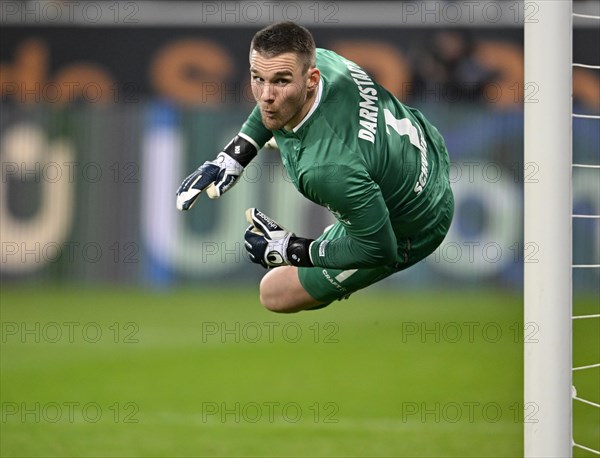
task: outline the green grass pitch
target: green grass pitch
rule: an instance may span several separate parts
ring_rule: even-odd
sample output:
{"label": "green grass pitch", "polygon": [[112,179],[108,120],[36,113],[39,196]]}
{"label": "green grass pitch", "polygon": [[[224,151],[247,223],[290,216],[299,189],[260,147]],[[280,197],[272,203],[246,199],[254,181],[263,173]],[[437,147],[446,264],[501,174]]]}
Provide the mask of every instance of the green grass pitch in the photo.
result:
{"label": "green grass pitch", "polygon": [[[301,456],[488,457],[522,457],[523,437],[523,378],[522,298],[502,292],[391,292],[384,289],[359,293],[324,310],[281,316],[262,310],[255,289],[206,289],[166,291],[18,288],[2,286],[1,301],[0,452],[3,457],[187,457],[222,456],[281,457]],[[575,324],[574,364],[588,364],[600,361],[597,319]],[[578,441],[598,449],[600,441],[598,408],[575,406],[575,436]],[[599,370],[574,375],[579,395],[599,403]],[[598,313],[598,306],[593,299],[575,301],[576,313]],[[536,409],[525,411],[526,420],[536,420]],[[592,456],[576,450],[575,456]]]}

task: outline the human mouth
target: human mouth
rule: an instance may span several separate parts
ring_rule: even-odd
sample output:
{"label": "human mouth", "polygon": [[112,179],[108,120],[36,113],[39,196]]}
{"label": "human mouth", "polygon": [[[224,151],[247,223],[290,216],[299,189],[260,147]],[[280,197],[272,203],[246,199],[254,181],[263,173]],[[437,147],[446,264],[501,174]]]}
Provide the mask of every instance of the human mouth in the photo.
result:
{"label": "human mouth", "polygon": [[263,113],[266,117],[273,118],[276,116],[276,112],[272,110],[264,110],[263,108]]}

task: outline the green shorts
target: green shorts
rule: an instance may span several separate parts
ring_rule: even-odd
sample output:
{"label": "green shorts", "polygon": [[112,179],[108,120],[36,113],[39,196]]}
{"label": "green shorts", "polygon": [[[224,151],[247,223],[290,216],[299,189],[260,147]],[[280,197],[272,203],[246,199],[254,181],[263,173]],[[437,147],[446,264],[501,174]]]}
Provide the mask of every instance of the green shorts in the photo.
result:
{"label": "green shorts", "polygon": [[[407,269],[430,255],[442,242],[448,232],[453,215],[454,203],[450,189],[437,222],[434,226],[403,240],[398,241],[398,259],[394,264],[372,268],[363,268],[346,270],[320,267],[298,268],[298,273],[301,284],[311,297],[324,303],[314,309],[329,305],[332,301],[346,298],[352,293],[375,283],[397,272]],[[317,241],[332,240],[345,236],[346,232],[342,224],[338,222],[327,228]]]}

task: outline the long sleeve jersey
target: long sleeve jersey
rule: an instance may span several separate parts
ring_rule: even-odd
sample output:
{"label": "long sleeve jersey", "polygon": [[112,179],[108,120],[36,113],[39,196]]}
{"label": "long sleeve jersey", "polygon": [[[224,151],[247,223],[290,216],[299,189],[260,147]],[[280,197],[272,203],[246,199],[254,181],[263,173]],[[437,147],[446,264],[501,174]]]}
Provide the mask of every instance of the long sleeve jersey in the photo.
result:
{"label": "long sleeve jersey", "polygon": [[312,201],[329,209],[344,227],[347,235],[335,240],[311,245],[311,259],[316,266],[348,269],[393,264],[400,255],[397,242],[427,230],[435,221],[444,195],[449,188],[448,174],[449,160],[444,141],[436,128],[417,110],[404,105],[356,64],[329,50],[317,49],[316,66],[322,74],[315,103],[305,118],[291,132],[284,129],[271,131],[263,125],[258,107],[254,109],[240,131],[262,146],[274,135],[288,174],[298,191]]}

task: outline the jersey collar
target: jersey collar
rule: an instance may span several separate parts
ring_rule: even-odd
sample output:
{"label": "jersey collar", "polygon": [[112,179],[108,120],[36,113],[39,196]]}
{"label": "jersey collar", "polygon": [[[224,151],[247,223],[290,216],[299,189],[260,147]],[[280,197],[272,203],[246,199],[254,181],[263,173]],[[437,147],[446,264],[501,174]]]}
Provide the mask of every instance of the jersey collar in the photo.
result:
{"label": "jersey collar", "polygon": [[298,131],[312,115],[319,105],[321,100],[323,89],[323,78],[321,77],[319,81],[317,93],[315,100],[312,107],[306,115],[300,122],[300,123],[293,128],[291,132],[297,133]]}

